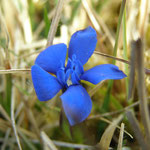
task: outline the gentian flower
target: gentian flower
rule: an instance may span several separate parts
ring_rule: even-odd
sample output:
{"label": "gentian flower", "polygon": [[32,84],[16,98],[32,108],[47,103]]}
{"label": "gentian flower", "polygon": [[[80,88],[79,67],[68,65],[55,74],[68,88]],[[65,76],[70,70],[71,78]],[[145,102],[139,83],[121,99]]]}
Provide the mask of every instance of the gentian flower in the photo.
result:
{"label": "gentian flower", "polygon": [[[111,64],[107,64],[99,65],[87,71],[84,71],[83,66],[86,63],[93,53],[96,47],[97,40],[97,36],[96,32],[93,28],[89,26],[89,27],[83,30],[78,31],[73,34],[70,41],[68,51],[68,62],[66,66],[65,65],[66,56],[67,52],[67,46],[63,43],[50,46],[40,53],[37,57],[34,64],[31,69],[32,79],[35,91],[37,96],[40,101],[46,101],[51,99],[62,89],[64,93],[60,96],[65,114],[70,124],[70,125],[74,125],[83,121],[88,117],[91,111],[92,107],[92,102],[90,97],[84,87],[80,84],[80,80],[88,81],[94,84],[98,84],[100,81],[110,79],[121,79],[127,76],[116,66]],[[51,75],[51,73],[55,75]]]}

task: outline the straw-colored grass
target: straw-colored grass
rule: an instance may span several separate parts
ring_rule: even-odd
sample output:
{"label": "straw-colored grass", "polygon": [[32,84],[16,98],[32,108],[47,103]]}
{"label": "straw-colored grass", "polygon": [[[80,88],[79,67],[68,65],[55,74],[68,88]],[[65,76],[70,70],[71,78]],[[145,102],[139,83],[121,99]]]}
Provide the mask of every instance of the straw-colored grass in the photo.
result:
{"label": "straw-colored grass", "polygon": [[[135,150],[139,149],[150,150],[150,123],[149,114],[150,80],[149,76],[150,72],[150,57],[149,53],[150,49],[150,22],[149,18],[150,14],[150,4],[149,0],[52,0],[0,0],[0,149],[5,150],[42,150],[55,150],[96,149],[116,149],[120,150],[124,148]],[[96,30],[98,42],[96,49],[89,61],[83,68],[86,70],[96,65],[108,63],[116,64],[122,70],[127,74],[128,78],[117,81],[105,81],[96,85],[92,85],[86,82],[81,82],[87,90],[93,101],[92,111],[89,117],[82,123],[70,128],[70,127],[64,115],[63,125],[59,125],[61,110],[60,91],[51,101],[41,102],[37,99],[32,83],[30,71],[38,54],[48,46],[57,43],[64,43],[68,45],[71,35],[78,30],[86,27],[90,25]]]}

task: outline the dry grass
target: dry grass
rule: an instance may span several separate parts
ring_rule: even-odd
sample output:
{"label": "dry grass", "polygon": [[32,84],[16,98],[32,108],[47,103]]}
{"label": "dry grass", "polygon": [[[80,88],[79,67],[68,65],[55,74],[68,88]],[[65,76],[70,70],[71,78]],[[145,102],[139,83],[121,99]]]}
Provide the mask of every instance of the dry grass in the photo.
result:
{"label": "dry grass", "polygon": [[[1,0],[0,3],[0,149],[5,150],[24,150],[28,149],[35,150],[49,150],[95,149],[104,146],[106,150],[109,147],[120,150],[124,147],[134,150],[141,149],[148,149],[150,136],[149,108],[150,80],[149,76],[150,72],[150,57],[149,53],[150,49],[150,23],[149,19],[150,13],[150,4],[149,0],[133,0],[129,1],[121,0],[52,0],[29,0],[25,1],[19,0]],[[50,101],[44,102],[38,101],[33,87],[30,72],[32,66],[36,57],[46,46],[57,43],[65,43],[68,45],[70,37],[76,31],[84,28],[90,25],[97,31],[98,41],[94,54],[85,66],[85,70],[99,64],[112,63],[116,60],[116,65],[127,74],[128,78],[118,81],[114,81],[111,88],[112,90],[109,94],[108,103],[104,102],[106,99],[108,88],[110,84],[106,81],[95,86],[85,82],[82,83],[87,89],[93,101],[93,105],[92,112],[88,119],[82,123],[70,129],[66,119],[60,128],[59,124],[59,120],[61,109],[60,93]],[[143,43],[142,48],[135,44],[138,37]],[[134,41],[135,45],[131,47],[131,41]],[[138,52],[130,52],[136,48]],[[123,122],[120,129],[119,122]],[[125,3],[125,12],[123,7]]]}

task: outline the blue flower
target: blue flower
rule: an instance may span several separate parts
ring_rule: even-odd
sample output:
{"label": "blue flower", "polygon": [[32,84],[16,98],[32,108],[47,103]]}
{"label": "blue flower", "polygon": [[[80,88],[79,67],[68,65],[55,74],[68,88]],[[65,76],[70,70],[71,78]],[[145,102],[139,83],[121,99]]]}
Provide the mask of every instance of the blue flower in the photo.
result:
{"label": "blue flower", "polygon": [[[92,106],[92,102],[90,97],[84,87],[80,84],[80,80],[85,80],[97,85],[100,81],[110,79],[121,79],[127,76],[123,72],[119,70],[117,66],[111,64],[107,64],[99,65],[87,71],[84,71],[83,66],[86,63],[93,53],[96,47],[97,39],[96,31],[90,26],[83,30],[78,31],[73,34],[70,41],[68,51],[68,62],[66,66],[65,65],[66,56],[67,52],[67,47],[64,43],[53,45],[47,48],[39,54],[35,61],[35,65],[33,65],[31,69],[32,79],[35,91],[39,100],[42,101],[46,101],[51,99],[62,89],[64,93],[60,96],[64,110],[70,124],[70,125],[74,125],[83,121],[87,118],[91,111]],[[50,73],[54,74],[55,76],[51,75]]]}

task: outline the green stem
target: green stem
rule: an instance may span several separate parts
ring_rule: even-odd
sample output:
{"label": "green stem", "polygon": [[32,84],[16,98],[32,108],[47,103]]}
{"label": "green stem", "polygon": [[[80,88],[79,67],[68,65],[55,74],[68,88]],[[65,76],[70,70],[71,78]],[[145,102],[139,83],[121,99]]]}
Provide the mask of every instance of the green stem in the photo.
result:
{"label": "green stem", "polygon": [[[125,8],[126,0],[123,0],[121,6],[119,17],[117,28],[116,35],[115,44],[113,54],[113,56],[115,56],[116,58],[118,46],[119,36],[121,24],[123,16],[124,8]],[[110,97],[111,92],[113,84],[113,82],[111,79],[108,84],[108,86],[106,94],[104,98],[104,101],[102,106],[102,110],[107,111],[109,107]],[[115,58],[112,63],[115,64],[116,62]]]}
{"label": "green stem", "polygon": [[[127,40],[126,29],[126,8],[125,8],[123,16],[123,56],[126,61],[127,59],[127,41],[126,38]],[[128,78],[126,78],[125,80],[126,86],[126,90],[128,96]],[[126,63],[125,66],[125,73],[128,74],[128,67]]]}

